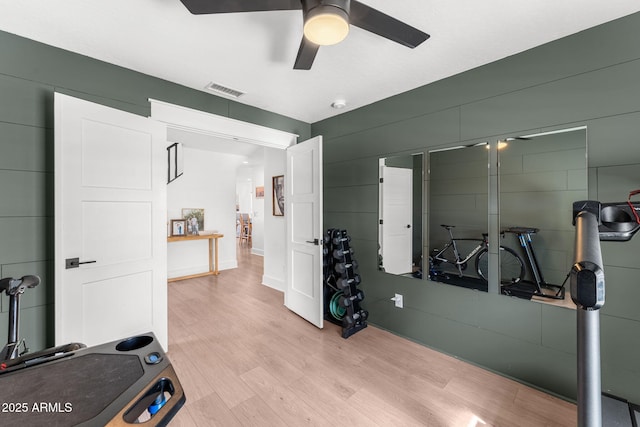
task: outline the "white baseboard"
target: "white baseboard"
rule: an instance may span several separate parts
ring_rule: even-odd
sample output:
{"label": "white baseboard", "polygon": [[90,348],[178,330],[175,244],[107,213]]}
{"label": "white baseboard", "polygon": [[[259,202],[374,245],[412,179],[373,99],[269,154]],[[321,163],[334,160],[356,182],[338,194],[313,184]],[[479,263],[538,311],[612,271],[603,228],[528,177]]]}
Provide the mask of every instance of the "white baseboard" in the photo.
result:
{"label": "white baseboard", "polygon": [[260,256],[264,256],[264,249],[256,248],[252,248],[251,251],[252,254]]}
{"label": "white baseboard", "polygon": [[281,279],[271,277],[263,275],[262,280],[262,284],[269,287],[284,293],[285,289],[285,281]]}
{"label": "white baseboard", "polygon": [[234,260],[230,260],[220,261],[219,270],[224,270],[238,268],[238,265],[237,260],[233,259]]}

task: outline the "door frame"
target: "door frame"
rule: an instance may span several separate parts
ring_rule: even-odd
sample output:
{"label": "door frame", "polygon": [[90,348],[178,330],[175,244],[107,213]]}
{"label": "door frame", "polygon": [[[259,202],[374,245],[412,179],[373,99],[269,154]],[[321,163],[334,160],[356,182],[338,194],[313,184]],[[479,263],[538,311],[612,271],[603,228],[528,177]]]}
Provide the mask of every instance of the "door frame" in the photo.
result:
{"label": "door frame", "polygon": [[225,139],[250,143],[283,150],[292,145],[296,144],[299,135],[218,115],[149,98],[152,119],[165,123],[167,127],[182,130],[205,134]]}
{"label": "door frame", "polygon": [[[285,151],[288,147],[296,144],[298,140],[298,135],[293,133],[283,131],[230,118],[149,98],[151,109],[151,118],[167,125],[167,130],[172,129],[211,136],[227,140],[253,144],[282,151],[283,158],[281,174],[285,173]],[[283,250],[281,257],[276,253],[274,262],[265,267],[262,279],[262,284],[282,292],[286,290],[286,275],[285,267],[286,255]],[[265,246],[273,240],[265,235]],[[271,274],[267,274],[268,266],[273,266]],[[284,274],[281,278],[278,274],[279,270]],[[264,253],[266,261],[270,259]],[[279,257],[282,261],[281,270]],[[282,227],[283,235],[286,229]]]}

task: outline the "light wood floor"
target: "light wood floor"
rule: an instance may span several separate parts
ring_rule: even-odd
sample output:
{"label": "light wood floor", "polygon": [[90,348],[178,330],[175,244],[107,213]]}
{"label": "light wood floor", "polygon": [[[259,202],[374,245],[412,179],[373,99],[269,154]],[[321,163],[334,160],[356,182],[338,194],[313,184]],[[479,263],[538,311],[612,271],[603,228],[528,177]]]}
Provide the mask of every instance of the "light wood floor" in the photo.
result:
{"label": "light wood floor", "polygon": [[574,405],[370,326],[345,340],[341,337],[339,328],[330,323],[321,331],[284,308],[282,294],[261,284],[262,258],[251,254],[247,247],[239,246],[239,269],[222,271],[220,275],[169,283],[169,356],[185,390],[188,401],[172,422],[171,426],[297,426],[484,426],[576,426],[577,419]]}

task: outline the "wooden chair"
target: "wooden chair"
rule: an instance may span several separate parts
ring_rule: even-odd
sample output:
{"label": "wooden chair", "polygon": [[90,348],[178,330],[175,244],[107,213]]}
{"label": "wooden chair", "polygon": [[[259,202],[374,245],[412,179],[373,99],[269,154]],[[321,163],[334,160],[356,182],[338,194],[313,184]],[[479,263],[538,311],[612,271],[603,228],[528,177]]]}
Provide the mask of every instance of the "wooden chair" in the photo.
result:
{"label": "wooden chair", "polygon": [[251,243],[252,226],[251,221],[248,214],[240,214],[240,223],[241,227],[240,232],[240,244],[245,242],[249,244]]}

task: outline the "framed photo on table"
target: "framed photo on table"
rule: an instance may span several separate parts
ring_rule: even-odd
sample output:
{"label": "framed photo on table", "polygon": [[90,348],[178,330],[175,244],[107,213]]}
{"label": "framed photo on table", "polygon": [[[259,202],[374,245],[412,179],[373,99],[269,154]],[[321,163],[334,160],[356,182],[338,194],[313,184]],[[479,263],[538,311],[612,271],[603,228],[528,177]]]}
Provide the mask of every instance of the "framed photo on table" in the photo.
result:
{"label": "framed photo on table", "polygon": [[204,209],[200,208],[182,208],[182,217],[186,220],[187,232],[188,235],[199,235],[200,231],[204,230]]}
{"label": "framed photo on table", "polygon": [[171,236],[186,236],[187,234],[187,223],[185,219],[172,219],[171,222]]}

